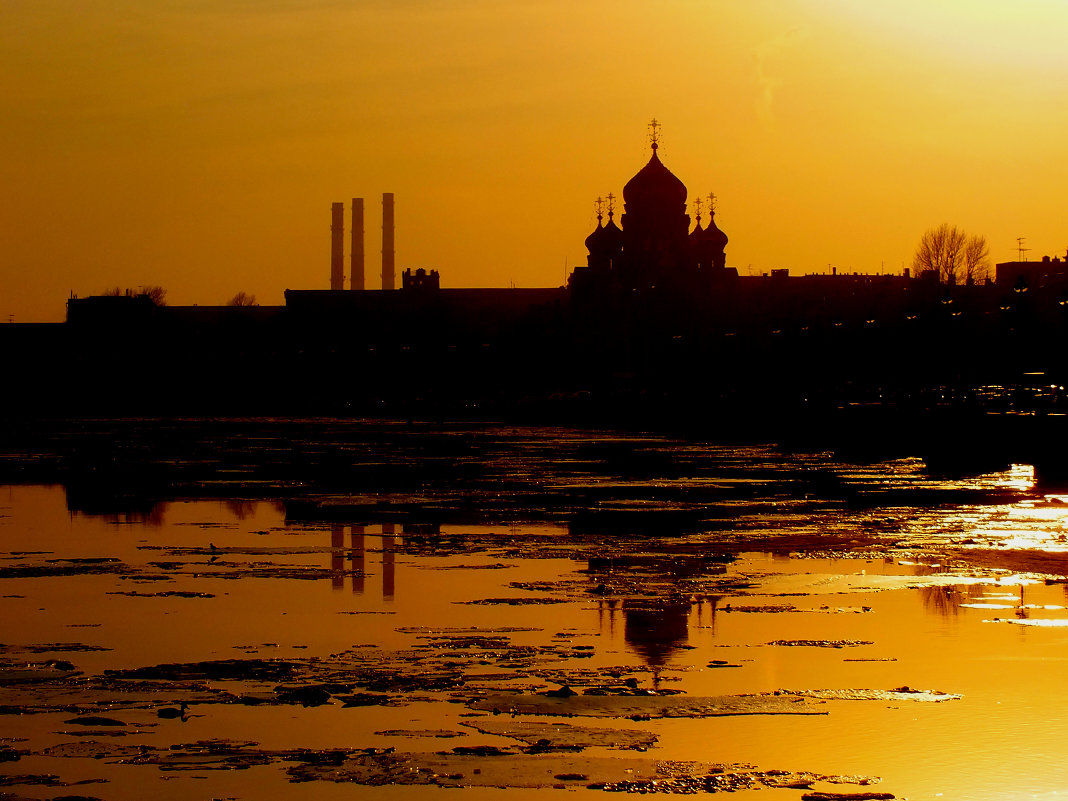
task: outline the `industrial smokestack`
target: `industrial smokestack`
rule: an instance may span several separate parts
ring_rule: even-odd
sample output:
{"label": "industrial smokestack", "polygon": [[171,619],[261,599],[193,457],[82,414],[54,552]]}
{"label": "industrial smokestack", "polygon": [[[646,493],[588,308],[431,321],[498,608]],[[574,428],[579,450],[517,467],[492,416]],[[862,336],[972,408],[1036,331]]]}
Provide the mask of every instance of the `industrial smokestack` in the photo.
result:
{"label": "industrial smokestack", "polygon": [[330,290],[343,290],[344,279],[343,266],[343,223],[344,207],[342,202],[334,202],[331,208],[331,263]]}
{"label": "industrial smokestack", "polygon": [[394,224],[394,193],[383,193],[382,244],[382,290],[394,290],[395,280]]}
{"label": "industrial smokestack", "polygon": [[363,198],[353,198],[351,210],[352,215],[351,232],[351,270],[350,289],[355,290],[363,290],[365,286],[364,219],[364,203]]}

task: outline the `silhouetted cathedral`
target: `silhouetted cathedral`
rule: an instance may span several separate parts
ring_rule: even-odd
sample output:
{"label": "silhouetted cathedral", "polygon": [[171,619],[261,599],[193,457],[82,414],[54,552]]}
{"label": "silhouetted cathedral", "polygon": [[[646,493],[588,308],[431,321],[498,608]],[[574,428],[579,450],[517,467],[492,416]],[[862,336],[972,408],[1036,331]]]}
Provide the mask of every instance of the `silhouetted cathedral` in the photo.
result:
{"label": "silhouetted cathedral", "polygon": [[725,268],[725,248],[729,238],[714,224],[714,196],[709,196],[709,221],[706,228],[701,224],[701,199],[695,199],[696,227],[690,232],[686,186],[661,161],[658,155],[657,124],[654,119],[650,160],[623,188],[624,209],[619,227],[614,220],[614,197],[609,193],[607,202],[608,222],[603,221],[604,201],[598,199],[598,226],[585,241],[589,252],[587,267],[576,267],[569,281],[570,289],[579,296],[627,294],[656,290],[667,292],[701,292],[726,279],[737,277],[736,271]]}

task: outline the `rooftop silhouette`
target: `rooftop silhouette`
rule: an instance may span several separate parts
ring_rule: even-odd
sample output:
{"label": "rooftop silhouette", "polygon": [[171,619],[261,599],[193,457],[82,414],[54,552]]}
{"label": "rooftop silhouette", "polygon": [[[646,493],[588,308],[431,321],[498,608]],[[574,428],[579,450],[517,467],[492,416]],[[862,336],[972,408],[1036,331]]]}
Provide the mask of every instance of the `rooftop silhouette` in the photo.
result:
{"label": "rooftop silhouette", "polygon": [[[771,430],[814,415],[829,420],[863,407],[926,415],[950,405],[956,413],[1063,410],[1064,392],[1036,393],[1034,375],[1053,388],[1067,384],[1059,348],[1068,333],[1068,272],[1062,259],[999,264],[994,281],[946,283],[932,270],[883,276],[840,272],[792,276],[785,267],[752,276],[727,265],[728,236],[718,225],[716,195],[694,196],[661,158],[658,123],[653,125],[648,160],[615,192],[598,201],[597,227],[586,237],[587,264],[574,267],[565,287],[523,288],[449,288],[447,273],[425,267],[403,268],[399,289],[343,289],[342,214],[332,207],[331,282],[335,289],[288,289],[283,306],[165,306],[162,290],[69,299],[66,324],[0,327],[13,392],[0,400],[10,413],[108,416],[158,414],[328,414],[415,417],[518,417],[528,420]],[[393,273],[393,194],[383,193],[383,282]],[[353,202],[353,287],[361,285],[362,203]]]}

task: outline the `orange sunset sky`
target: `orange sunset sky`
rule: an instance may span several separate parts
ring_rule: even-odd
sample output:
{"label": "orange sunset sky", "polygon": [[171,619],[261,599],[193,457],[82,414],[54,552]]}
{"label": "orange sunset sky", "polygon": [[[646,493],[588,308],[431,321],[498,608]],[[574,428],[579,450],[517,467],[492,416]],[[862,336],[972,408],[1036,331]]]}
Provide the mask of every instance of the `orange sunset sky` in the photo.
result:
{"label": "orange sunset sky", "polygon": [[730,237],[726,261],[743,275],[784,266],[799,274],[829,269],[901,272],[924,229],[945,220],[987,237],[994,262],[1016,259],[1016,237],[1025,237],[1031,259],[1066,253],[1068,231],[1064,211],[1068,174],[1068,2],[1048,0],[532,0],[2,0],[0,15],[0,323],[62,320],[68,294],[90,295],[114,286],[163,285],[172,304],[222,304],[239,291],[254,293],[261,304],[281,304],[285,288],[328,288],[330,203],[366,197],[368,287],[379,272],[381,192],[396,193],[396,268],[438,268],[443,286],[556,286],[586,256],[583,240],[595,224],[594,198],[620,190],[648,158],[647,123],[654,116],[663,123],[660,156],[694,195],[718,195],[717,223]]}

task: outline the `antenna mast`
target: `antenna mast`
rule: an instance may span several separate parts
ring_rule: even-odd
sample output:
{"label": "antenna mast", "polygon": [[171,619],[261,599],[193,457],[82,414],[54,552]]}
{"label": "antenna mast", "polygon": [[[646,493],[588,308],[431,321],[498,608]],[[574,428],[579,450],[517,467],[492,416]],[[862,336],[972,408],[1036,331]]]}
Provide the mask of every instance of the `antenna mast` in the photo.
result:
{"label": "antenna mast", "polygon": [[1022,262],[1025,261],[1025,253],[1031,250],[1031,248],[1024,247],[1023,244],[1025,240],[1025,237],[1017,237],[1018,249],[1018,261]]}

